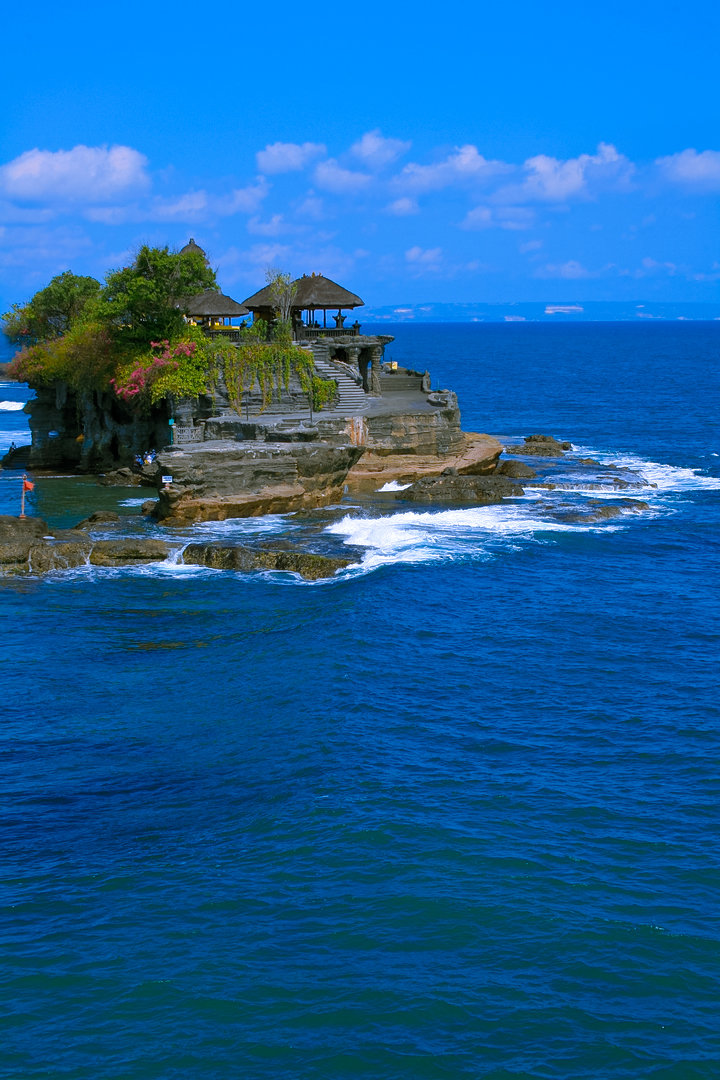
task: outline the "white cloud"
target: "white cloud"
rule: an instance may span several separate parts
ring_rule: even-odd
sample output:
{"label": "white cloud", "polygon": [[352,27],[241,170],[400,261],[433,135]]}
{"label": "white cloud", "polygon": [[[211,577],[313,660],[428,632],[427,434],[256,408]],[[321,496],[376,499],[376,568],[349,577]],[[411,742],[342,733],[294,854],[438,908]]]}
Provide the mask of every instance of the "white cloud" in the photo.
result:
{"label": "white cloud", "polygon": [[472,143],[457,148],[443,161],[430,165],[421,165],[413,162],[409,163],[395,179],[395,183],[404,190],[418,193],[439,190],[453,185],[485,182],[511,171],[513,167],[505,163],[484,158]]}
{"label": "white cloud", "polygon": [[372,176],[343,168],[334,158],[327,161],[319,163],[315,170],[314,176],[316,184],[324,189],[337,194],[354,194],[366,189],[372,180]]}
{"label": "white cloud", "polygon": [[497,207],[479,206],[468,212],[461,225],[462,229],[477,230],[497,227],[506,230],[518,231],[528,229],[534,224],[535,216],[534,211],[525,207]]}
{"label": "white cloud", "polygon": [[267,236],[276,236],[288,231],[289,227],[284,220],[283,214],[273,214],[269,221],[265,222],[260,221],[258,217],[252,217],[248,223],[247,228],[249,233],[256,235]]}
{"label": "white cloud", "polygon": [[232,191],[229,197],[218,198],[213,201],[213,209],[222,216],[229,216],[239,213],[254,214],[269,193],[270,187],[264,177],[258,177],[255,183]]}
{"label": "white cloud", "polygon": [[691,275],[692,279],[698,281],[707,281],[714,282],[720,280],[720,262],[714,261],[709,272],[696,272]]}
{"label": "white cloud", "polygon": [[147,214],[150,219],[160,221],[186,221],[193,222],[207,216],[209,201],[206,190],[188,192],[173,199],[161,200],[155,200]]}
{"label": "white cloud", "polygon": [[667,275],[673,276],[678,272],[679,268],[676,264],[670,261],[659,261],[650,257],[646,257],[642,259],[640,270],[636,270],[635,277],[658,276]]}
{"label": "white cloud", "polygon": [[140,210],[138,204],[132,204],[121,206],[108,206],[90,207],[83,213],[86,219],[93,222],[109,225],[121,225],[130,222],[140,221],[147,216],[146,212]]}
{"label": "white cloud", "polygon": [[541,240],[535,239],[519,245],[519,251],[523,254],[538,251],[542,248],[543,244]]}
{"label": "white cloud", "polygon": [[410,149],[411,142],[392,138],[385,138],[378,128],[366,133],[351,146],[350,153],[362,161],[365,166],[372,169],[379,169],[395,160]]}
{"label": "white cloud", "polygon": [[128,146],[103,146],[91,147],[79,145],[69,150],[47,151],[37,149],[29,150],[0,168],[0,187],[9,198],[32,201],[99,203],[148,188],[150,183],[147,171],[147,157]]}
{"label": "white cloud", "polygon": [[495,199],[500,202],[521,202],[533,201],[561,203],[573,198],[589,198],[598,190],[616,189],[627,190],[636,167],[611,144],[600,143],[594,155],[582,154],[575,158],[564,160],[541,154],[526,160],[523,166],[528,178],[521,184],[508,186],[496,193]]}
{"label": "white cloud", "polygon": [[0,222],[16,224],[43,224],[52,220],[56,213],[54,209],[36,206],[30,207],[22,207],[5,200],[0,200]]}
{"label": "white cloud", "polygon": [[424,249],[417,245],[412,247],[405,252],[405,257],[406,261],[413,270],[417,276],[427,273],[433,273],[438,271],[442,265],[443,253],[441,248]]}
{"label": "white cloud", "polygon": [[84,231],[77,228],[60,227],[48,228],[24,227],[0,227],[0,269],[18,269],[25,272],[25,278],[40,280],[68,268],[71,262],[79,257],[87,257],[94,247],[90,238]]}
{"label": "white cloud", "polygon": [[408,197],[401,197],[389,204],[385,211],[395,216],[405,216],[417,214],[420,210],[416,200]]}
{"label": "white cloud", "polygon": [[720,187],[720,152],[711,150],[698,152],[694,149],[687,149],[676,154],[659,158],[655,162],[664,178],[669,181],[691,187],[714,190]]}
{"label": "white cloud", "polygon": [[304,170],[315,158],[325,155],[327,151],[325,144],[306,142],[301,144],[277,142],[267,146],[256,154],[258,169],[263,173],[276,174]]}
{"label": "white cloud", "polygon": [[299,205],[296,212],[298,216],[315,221],[323,220],[325,213],[322,199],[318,198],[311,190]]}
{"label": "white cloud", "polygon": [[576,280],[585,279],[597,276],[597,274],[590,271],[576,260],[569,260],[561,264],[547,264],[536,272],[535,276],[545,278],[559,278],[569,280]]}

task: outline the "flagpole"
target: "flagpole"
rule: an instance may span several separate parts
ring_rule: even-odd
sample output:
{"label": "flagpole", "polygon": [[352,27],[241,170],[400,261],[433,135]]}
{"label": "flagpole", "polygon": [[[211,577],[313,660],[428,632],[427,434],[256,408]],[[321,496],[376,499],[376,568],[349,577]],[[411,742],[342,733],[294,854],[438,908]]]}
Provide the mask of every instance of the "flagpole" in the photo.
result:
{"label": "flagpole", "polygon": [[27,479],[27,476],[24,472],[22,479],[21,502],[21,507],[20,518],[25,518],[25,483]]}

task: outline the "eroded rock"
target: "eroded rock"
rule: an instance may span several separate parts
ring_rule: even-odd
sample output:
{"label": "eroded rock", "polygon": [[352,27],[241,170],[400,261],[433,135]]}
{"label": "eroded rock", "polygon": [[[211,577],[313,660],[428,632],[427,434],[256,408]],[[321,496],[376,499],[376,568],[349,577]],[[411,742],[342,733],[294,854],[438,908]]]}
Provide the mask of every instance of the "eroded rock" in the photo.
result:
{"label": "eroded rock", "polygon": [[502,502],[505,498],[522,495],[524,488],[503,476],[482,476],[451,474],[446,473],[437,477],[424,477],[418,480],[408,489],[401,494],[404,499],[416,502],[437,502],[470,505],[485,505]]}
{"label": "eroded rock", "polygon": [[538,476],[537,472],[525,463],[513,460],[506,460],[499,464],[495,474],[497,474],[513,478],[532,479]]}
{"label": "eroded rock", "polygon": [[238,443],[229,442],[205,443],[179,451],[163,453],[159,458],[162,474],[173,476],[172,484],[160,488],[157,515],[165,524],[176,526],[194,522],[281,513],[327,505],[341,498],[348,471],[363,453],[363,446],[333,445],[320,441],[293,444],[249,441]]}
{"label": "eroded rock", "polygon": [[170,546],[163,541],[149,538],[121,538],[123,539],[95,541],[92,545],[89,558],[91,564],[97,566],[116,566],[131,565],[147,562],[164,561],[169,554]]}
{"label": "eroded rock", "polygon": [[251,548],[241,545],[225,545],[221,543],[208,543],[206,544],[190,544],[184,550],[182,558],[185,564],[206,566],[214,569],[233,570],[245,572],[256,570],[277,570],[297,573],[307,580],[317,580],[331,577],[339,570],[349,565],[352,560],[315,554],[282,550]]}
{"label": "eroded rock", "polygon": [[506,448],[508,453],[546,457],[562,457],[565,451],[572,449],[572,444],[567,441],[559,441],[551,436],[536,434],[525,437],[523,445],[510,446]]}
{"label": "eroded rock", "polygon": [[99,510],[92,513],[75,526],[75,530],[82,530],[94,528],[99,525],[120,523],[122,519],[118,512]]}

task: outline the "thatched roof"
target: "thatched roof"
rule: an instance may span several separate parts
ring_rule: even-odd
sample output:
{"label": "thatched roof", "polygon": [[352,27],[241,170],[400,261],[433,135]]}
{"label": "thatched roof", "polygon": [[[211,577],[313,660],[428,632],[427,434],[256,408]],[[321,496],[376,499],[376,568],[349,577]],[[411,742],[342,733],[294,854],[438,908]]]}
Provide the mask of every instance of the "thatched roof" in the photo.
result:
{"label": "thatched roof", "polygon": [[185,305],[188,314],[195,317],[222,316],[239,317],[251,314],[249,309],[231,298],[214,290],[207,290],[201,294],[190,297],[186,300]]}
{"label": "thatched roof", "polygon": [[[350,292],[325,276],[312,274],[314,275],[304,275],[293,282],[296,290],[292,305],[293,309],[333,309],[353,308],[364,305],[364,301],[358,296]],[[245,305],[252,310],[274,307],[270,284],[243,301]]]}
{"label": "thatched roof", "polygon": [[180,250],[179,254],[199,254],[207,263],[207,256],[205,251],[195,242],[194,238],[190,238],[189,242]]}

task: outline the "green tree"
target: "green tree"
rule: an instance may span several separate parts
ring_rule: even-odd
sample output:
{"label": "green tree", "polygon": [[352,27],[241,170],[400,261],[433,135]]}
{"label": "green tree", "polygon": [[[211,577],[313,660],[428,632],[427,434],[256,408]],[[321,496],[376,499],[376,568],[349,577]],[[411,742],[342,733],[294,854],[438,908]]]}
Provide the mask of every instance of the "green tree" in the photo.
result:
{"label": "green tree", "polygon": [[101,300],[101,317],[112,325],[117,337],[129,345],[146,345],[153,339],[173,338],[182,330],[187,298],[209,289],[217,289],[216,276],[198,252],[172,253],[168,248],[153,248],[142,246],[131,266],[109,273]]}
{"label": "green tree", "polygon": [[16,305],[2,316],[5,334],[13,343],[30,345],[39,342],[51,341],[65,334],[92,310],[102,289],[100,283],[92,277],[75,275],[68,270],[50,280],[47,286],[35,294],[26,305]]}
{"label": "green tree", "polygon": [[293,283],[290,274],[283,272],[276,268],[268,268],[265,275],[271,298],[272,305],[278,315],[281,324],[290,324],[292,308],[297,291],[297,285]]}

